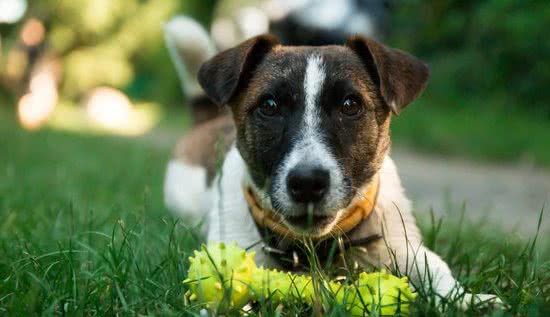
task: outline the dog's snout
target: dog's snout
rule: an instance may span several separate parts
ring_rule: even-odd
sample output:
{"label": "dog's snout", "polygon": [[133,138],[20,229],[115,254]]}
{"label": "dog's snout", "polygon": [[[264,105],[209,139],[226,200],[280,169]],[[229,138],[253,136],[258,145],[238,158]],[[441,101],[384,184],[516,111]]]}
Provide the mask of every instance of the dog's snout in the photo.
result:
{"label": "dog's snout", "polygon": [[287,184],[290,195],[294,201],[302,203],[318,202],[325,196],[330,184],[330,174],[328,170],[316,166],[314,167],[298,166],[289,172],[287,180]]}

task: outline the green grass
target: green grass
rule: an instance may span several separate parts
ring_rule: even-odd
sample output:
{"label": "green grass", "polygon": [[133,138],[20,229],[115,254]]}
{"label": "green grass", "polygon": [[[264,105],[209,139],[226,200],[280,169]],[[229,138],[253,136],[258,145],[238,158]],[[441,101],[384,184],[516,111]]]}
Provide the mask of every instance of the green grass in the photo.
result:
{"label": "green grass", "polygon": [[[172,218],[162,204],[162,177],[170,149],[162,149],[144,140],[70,134],[51,131],[27,132],[18,128],[11,113],[0,112],[0,247],[0,315],[13,316],[49,315],[192,315],[198,312],[184,305],[183,294],[186,290],[182,282],[188,266],[187,257],[203,241],[197,231]],[[435,249],[450,265],[456,275],[471,291],[497,293],[511,308],[503,312],[484,311],[474,308],[464,314],[447,305],[441,314],[429,294],[421,294],[413,309],[413,315],[439,315],[546,316],[550,314],[550,270],[549,253],[545,244],[531,249],[532,241],[521,241],[486,224],[466,224],[460,227],[455,219],[439,224],[423,217],[422,226],[428,246]],[[293,303],[282,309],[282,315],[309,315],[312,309]],[[277,316],[276,305],[267,303],[251,315]],[[325,315],[346,315],[342,306],[333,306]]]}

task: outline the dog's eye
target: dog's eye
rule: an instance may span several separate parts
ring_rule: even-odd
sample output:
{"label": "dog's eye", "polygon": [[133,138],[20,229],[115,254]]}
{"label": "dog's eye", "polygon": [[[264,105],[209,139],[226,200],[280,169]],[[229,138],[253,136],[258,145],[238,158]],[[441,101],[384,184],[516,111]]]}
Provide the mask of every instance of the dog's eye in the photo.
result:
{"label": "dog's eye", "polygon": [[262,101],[259,108],[258,108],[261,114],[265,116],[273,116],[279,113],[279,108],[276,101],[272,98],[266,98],[266,99]]}
{"label": "dog's eye", "polygon": [[340,108],[341,113],[347,116],[351,116],[352,117],[357,116],[362,113],[363,108],[359,101],[358,101],[356,97],[350,96],[351,97],[346,97]]}

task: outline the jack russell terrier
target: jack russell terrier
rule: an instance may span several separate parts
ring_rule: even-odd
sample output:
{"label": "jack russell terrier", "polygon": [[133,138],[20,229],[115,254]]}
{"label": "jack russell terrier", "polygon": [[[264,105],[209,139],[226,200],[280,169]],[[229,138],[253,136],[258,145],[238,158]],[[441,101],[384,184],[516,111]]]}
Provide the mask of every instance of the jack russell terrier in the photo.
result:
{"label": "jack russell terrier", "polygon": [[[192,107],[194,127],[177,145],[174,158],[169,162],[165,180],[165,201],[168,207],[187,219],[199,219],[206,217],[208,241],[236,241],[241,247],[256,249],[258,263],[268,266],[301,268],[299,241],[304,237],[316,242],[318,257],[325,258],[331,245],[337,243],[338,249],[360,267],[369,265],[396,270],[408,276],[414,285],[433,289],[440,296],[461,296],[461,305],[465,307],[472,303],[501,303],[495,295],[465,293],[443,260],[424,245],[394,163],[389,155],[391,116],[397,115],[423,92],[430,74],[427,65],[405,52],[385,46],[372,39],[358,36],[349,38],[344,45],[314,46],[283,46],[274,36],[264,35],[252,38],[233,48],[217,53],[207,32],[190,18],[178,17],[167,24],[165,29],[166,41]],[[219,110],[224,106],[230,111]]]}

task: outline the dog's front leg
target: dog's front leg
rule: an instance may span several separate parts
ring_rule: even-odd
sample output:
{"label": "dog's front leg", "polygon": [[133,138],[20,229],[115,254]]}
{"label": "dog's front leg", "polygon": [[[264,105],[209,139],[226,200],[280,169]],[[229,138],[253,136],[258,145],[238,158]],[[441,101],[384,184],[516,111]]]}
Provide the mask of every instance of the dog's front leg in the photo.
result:
{"label": "dog's front leg", "polygon": [[386,263],[391,263],[392,268],[403,274],[408,276],[413,284],[417,287],[422,287],[426,290],[433,290],[438,296],[449,298],[458,298],[458,303],[462,308],[466,309],[473,304],[478,305],[485,304],[501,306],[503,304],[497,296],[489,294],[476,294],[466,293],[458,281],[453,277],[450,269],[446,263],[436,254],[423,245],[420,232],[416,225],[413,217],[410,213],[402,214],[396,209],[397,215],[389,215],[391,222],[386,219],[383,231],[387,248]]}
{"label": "dog's front leg", "polygon": [[447,264],[436,254],[423,245],[411,243],[408,247],[399,247],[390,249],[390,255],[393,259],[394,268],[403,274],[407,275],[416,287],[422,287],[426,290],[433,290],[437,295],[451,299],[456,297],[460,306],[465,310],[473,304],[478,305],[484,304],[495,305],[503,304],[497,296],[490,294],[477,294],[465,293],[459,282],[455,280]]}
{"label": "dog's front leg", "polygon": [[263,252],[261,252],[262,243],[260,234],[248,209],[248,206],[242,193],[242,181],[245,176],[246,171],[244,162],[234,146],[228,153],[222,167],[221,171],[214,180],[211,188],[212,206],[208,216],[208,227],[207,238],[208,242],[220,242],[231,243],[236,242],[241,248],[256,251],[255,259],[258,265],[263,265],[265,261]]}
{"label": "dog's front leg", "polygon": [[246,203],[242,195],[234,194],[220,195],[219,193],[214,196],[214,205],[209,214],[208,221],[208,229],[207,238],[208,242],[218,242],[231,243],[236,242],[239,247],[256,252],[255,260],[258,265],[263,265],[267,262],[265,256],[261,249],[263,245],[260,235],[254,221],[248,211]]}

